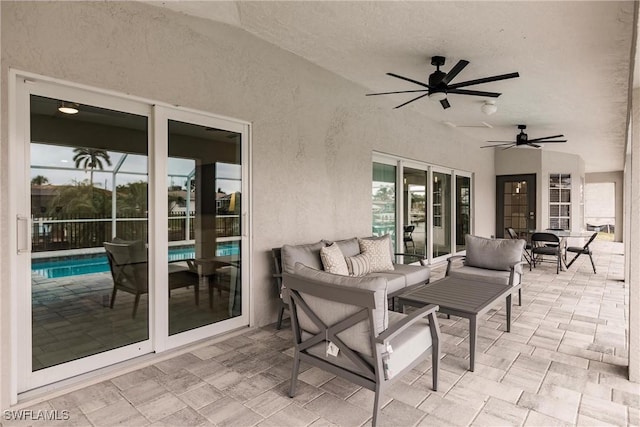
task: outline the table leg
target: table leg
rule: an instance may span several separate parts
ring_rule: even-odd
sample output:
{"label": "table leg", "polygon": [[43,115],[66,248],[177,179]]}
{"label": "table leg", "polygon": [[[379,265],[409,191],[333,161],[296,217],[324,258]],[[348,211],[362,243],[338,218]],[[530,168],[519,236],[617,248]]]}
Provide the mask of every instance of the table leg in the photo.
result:
{"label": "table leg", "polygon": [[511,321],[512,301],[512,294],[508,294],[506,298],[506,309],[507,325],[506,330],[507,328],[507,332],[510,332],[511,326]]}
{"label": "table leg", "polygon": [[477,333],[477,317],[472,315],[469,319],[470,325],[470,371],[474,372],[475,364],[476,341]]}

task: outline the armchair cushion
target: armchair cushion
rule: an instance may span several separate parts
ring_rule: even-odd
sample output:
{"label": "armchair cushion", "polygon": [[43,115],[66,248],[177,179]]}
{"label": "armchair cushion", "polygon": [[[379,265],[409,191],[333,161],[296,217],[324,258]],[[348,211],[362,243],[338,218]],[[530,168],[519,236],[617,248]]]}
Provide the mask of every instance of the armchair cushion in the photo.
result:
{"label": "armchair cushion", "polygon": [[385,235],[383,238],[377,239],[360,239],[358,240],[361,252],[369,256],[372,272],[394,271],[394,267],[392,261],[393,258],[390,249],[390,239],[389,235]]}
{"label": "armchair cushion", "polygon": [[[391,379],[396,374],[400,372],[414,361],[423,353],[431,347],[432,343],[432,339],[428,321],[425,319],[420,319],[398,335],[389,341],[392,351],[388,354],[387,349],[381,348],[381,353],[385,353],[386,365],[385,374],[387,379]],[[392,326],[407,316],[406,314],[391,312],[389,314],[389,326]],[[381,343],[377,345],[383,347]]]}
{"label": "armchair cushion", "polygon": [[[295,275],[317,281],[336,285],[370,290],[374,292],[376,307],[373,314],[375,334],[378,334],[388,328],[387,281],[382,277],[357,277],[341,276],[310,268],[300,263],[296,263],[294,271]],[[305,295],[305,301],[317,316],[326,324],[334,324],[352,315],[358,311],[357,307],[350,304],[338,303],[310,295]],[[367,321],[361,321],[337,335],[349,347],[356,351],[370,356],[372,355],[370,326]],[[298,310],[298,320],[302,329],[313,334],[321,332],[316,325],[303,311]]]}
{"label": "armchair cushion", "polygon": [[406,281],[406,285],[409,286],[427,283],[430,279],[430,268],[420,265],[398,264],[394,264],[394,272],[400,274],[404,276]]}
{"label": "armchair cushion", "polygon": [[490,239],[469,235],[465,235],[466,247],[466,256],[465,265],[473,267],[495,270],[509,271],[513,265],[521,261],[524,248],[526,241],[519,239]]}
{"label": "armchair cushion", "polygon": [[[465,265],[459,267],[450,269],[448,276],[451,277],[456,277],[465,279],[504,285],[510,285],[510,272],[492,270]],[[516,277],[514,281],[515,284],[520,283],[520,278]],[[514,274],[518,276],[518,272]]]}
{"label": "armchair cushion", "polygon": [[325,271],[331,273],[341,275],[349,275],[349,272],[345,258],[340,248],[335,242],[327,246],[320,248],[320,257]]}
{"label": "armchair cushion", "polygon": [[312,268],[317,269],[322,269],[322,262],[320,256],[320,248],[326,246],[324,242],[321,241],[313,244],[299,245],[283,245],[281,252],[283,272],[294,273],[295,264],[299,262]]}

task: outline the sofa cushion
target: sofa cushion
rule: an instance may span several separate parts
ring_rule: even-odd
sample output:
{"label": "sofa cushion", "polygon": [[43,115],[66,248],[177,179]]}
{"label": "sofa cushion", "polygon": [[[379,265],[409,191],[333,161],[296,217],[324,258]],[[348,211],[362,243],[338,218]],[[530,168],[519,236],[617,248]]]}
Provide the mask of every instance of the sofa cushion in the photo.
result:
{"label": "sofa cushion", "polygon": [[348,272],[350,276],[362,276],[366,275],[371,272],[371,267],[370,260],[367,254],[359,254],[354,256],[344,258],[347,266]]}
{"label": "sofa cushion", "polygon": [[387,281],[387,290],[388,294],[393,294],[405,288],[406,288],[407,284],[405,276],[401,274],[398,274],[393,271],[386,271],[384,272],[373,272],[369,273],[366,277],[376,277],[385,278]]}
{"label": "sofa cushion", "polygon": [[521,239],[490,239],[469,235],[465,235],[466,249],[466,254],[465,265],[474,267],[497,270],[509,271],[511,266],[521,261],[523,252],[526,242]]}
{"label": "sofa cushion", "polygon": [[[353,277],[337,275],[307,267],[301,263],[297,263],[294,270],[295,275],[317,281],[335,285],[369,290],[374,292],[376,307],[373,311],[375,333],[378,334],[385,330],[388,326],[387,282],[383,277]],[[301,293],[305,301],[316,315],[326,324],[330,325],[335,324],[361,310],[363,308],[348,304],[340,303]],[[370,356],[372,355],[371,340],[371,333],[368,320],[364,320],[338,334],[339,338],[348,346],[357,351]],[[300,327],[305,331],[316,334],[321,331],[302,310],[297,310]]]}
{"label": "sofa cushion", "polygon": [[321,241],[313,244],[299,245],[283,245],[281,252],[281,258],[283,271],[289,273],[294,273],[295,264],[298,262],[308,266],[319,270],[322,269],[322,262],[320,256],[320,248],[324,247],[325,243]]}
{"label": "sofa cushion", "polygon": [[[504,285],[509,285],[510,272],[506,271],[498,271],[464,265],[459,267],[450,269],[448,276],[453,277],[481,282],[486,282]],[[519,274],[515,272],[514,284],[520,284],[520,279]]]}
{"label": "sofa cushion", "polygon": [[357,237],[352,237],[354,238],[340,240],[332,242],[327,240],[323,241],[328,245],[332,243],[336,243],[342,252],[345,257],[351,257],[360,254],[360,249]]}
{"label": "sofa cushion", "polygon": [[331,245],[320,248],[320,255],[324,270],[330,273],[342,275],[349,275],[349,273],[345,259],[345,258],[339,247],[336,243],[331,244]]}
{"label": "sofa cushion", "polygon": [[[371,236],[360,239],[358,239],[358,241],[363,240],[383,240],[388,241],[389,249],[389,253],[390,259],[391,259],[393,263],[395,259],[393,242],[390,234],[384,234],[386,235],[378,236]],[[360,247],[360,252],[363,252],[362,251]]]}
{"label": "sofa cushion", "polygon": [[406,282],[406,286],[411,286],[419,284],[423,284],[429,281],[430,277],[430,268],[427,266],[418,265],[398,264],[394,264],[394,274],[402,274],[405,278]]}
{"label": "sofa cushion", "polygon": [[393,271],[394,267],[392,262],[392,258],[389,250],[390,240],[389,235],[387,235],[379,239],[359,239],[360,252],[368,255],[369,257],[371,265],[371,271],[376,272]]}

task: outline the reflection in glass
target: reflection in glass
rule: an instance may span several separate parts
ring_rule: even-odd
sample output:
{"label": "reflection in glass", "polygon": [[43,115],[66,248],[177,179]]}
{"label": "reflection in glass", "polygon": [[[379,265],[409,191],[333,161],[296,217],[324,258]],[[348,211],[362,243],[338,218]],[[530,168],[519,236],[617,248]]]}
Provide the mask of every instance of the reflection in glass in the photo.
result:
{"label": "reflection in glass", "polygon": [[392,242],[395,248],[396,239],[395,235],[396,221],[396,167],[392,165],[373,163],[372,198],[372,231],[374,236],[381,236],[390,233]]}
{"label": "reflection in glass", "polygon": [[147,201],[147,146],[148,134],[146,117],[78,103],[78,113],[71,116],[58,111],[59,100],[32,95],[30,101],[30,119],[32,252],[31,256],[32,278],[32,370],[36,371],[148,339],[148,274],[147,251],[148,222]]}
{"label": "reflection in glass", "polygon": [[241,179],[240,134],[193,124],[169,120],[168,171],[168,207],[169,251],[168,282],[171,292],[169,296],[169,334],[172,335],[241,315],[240,257],[241,249]]}
{"label": "reflection in glass", "polygon": [[432,183],[433,196],[432,200],[433,218],[433,258],[443,256],[451,253],[451,228],[452,224],[451,205],[451,175],[434,171]]}
{"label": "reflection in glass", "polygon": [[457,252],[465,250],[465,235],[470,234],[471,194],[471,179],[468,177],[460,176],[456,176],[456,250]]}
{"label": "reflection in glass", "polygon": [[[404,219],[403,237],[404,245],[404,251],[408,253],[415,253],[427,256],[427,238],[426,228],[427,208],[427,191],[428,175],[427,171],[405,167],[403,170],[403,179],[405,207],[403,211]],[[411,262],[416,260],[408,258],[404,262]]]}

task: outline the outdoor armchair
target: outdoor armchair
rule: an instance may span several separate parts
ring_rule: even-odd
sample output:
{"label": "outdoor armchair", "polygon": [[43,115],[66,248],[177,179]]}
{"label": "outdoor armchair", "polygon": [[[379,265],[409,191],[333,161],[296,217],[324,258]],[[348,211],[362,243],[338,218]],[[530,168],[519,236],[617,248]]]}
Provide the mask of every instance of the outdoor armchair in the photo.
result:
{"label": "outdoor armchair", "polygon": [[[506,285],[515,286],[521,284],[521,277],[523,273],[522,266],[527,261],[522,261],[522,256],[526,243],[523,239],[491,239],[469,235],[465,235],[466,255],[456,255],[449,257],[445,275],[459,278]],[[519,305],[522,305],[520,288],[518,288]]]}
{"label": "outdoor armchair", "polygon": [[336,275],[308,267],[298,263],[293,274],[283,273],[284,296],[290,308],[294,342],[294,356],[289,396],[295,397],[297,379],[301,361],[317,367],[375,392],[372,426],[378,422],[382,401],[382,395],[389,385],[431,354],[433,390],[437,391],[440,334],[436,313],[438,306],[428,305],[414,311],[409,315],[389,311],[387,305],[387,280],[382,277],[352,277]]}

